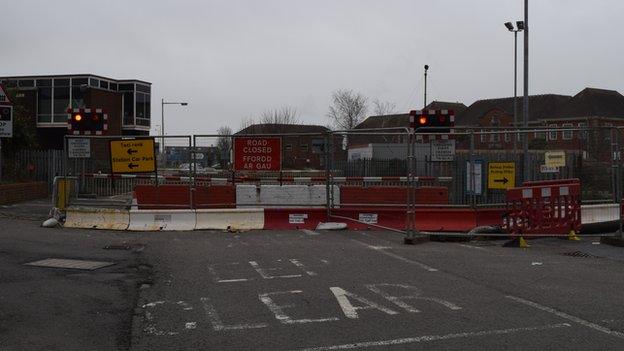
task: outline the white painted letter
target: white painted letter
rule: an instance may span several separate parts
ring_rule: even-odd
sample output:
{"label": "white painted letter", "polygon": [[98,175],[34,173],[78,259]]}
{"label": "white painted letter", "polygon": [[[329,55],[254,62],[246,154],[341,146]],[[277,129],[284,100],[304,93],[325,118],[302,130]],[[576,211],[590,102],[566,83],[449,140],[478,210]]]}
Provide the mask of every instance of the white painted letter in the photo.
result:
{"label": "white painted letter", "polygon": [[199,298],[203,305],[205,311],[215,331],[231,330],[250,329],[254,329],[267,327],[267,324],[263,323],[249,324],[229,325],[225,325],[216,311],[216,310],[212,304],[210,304],[210,299],[206,297]]}
{"label": "white painted letter", "polygon": [[269,271],[273,271],[281,269],[279,268],[261,268],[259,264],[255,261],[249,261],[250,264],[258,273],[261,276],[265,279],[284,278],[292,278],[301,277],[301,274],[287,275],[283,275],[273,276],[267,273]]}
{"label": "white painted letter", "polygon": [[[377,304],[369,300],[349,292],[339,287],[330,287],[330,289],[335,296],[346,317],[353,319],[358,318],[357,310],[377,309],[383,312],[392,315],[399,313],[383,306]],[[356,300],[366,305],[367,306],[353,306],[347,297]]]}
{"label": "white painted letter", "polygon": [[[452,310],[459,310],[461,307],[442,299],[426,297],[422,297],[419,289],[413,286],[398,284],[370,284],[365,286],[370,290],[380,295],[396,305],[406,310],[407,312],[416,313],[421,311],[402,301],[407,299],[424,300],[438,303]],[[380,287],[387,287],[404,289],[413,292],[410,295],[394,296],[382,290]]]}
{"label": "white painted letter", "polygon": [[239,278],[223,279],[219,274],[215,268],[215,266],[236,266],[240,263],[236,262],[232,262],[234,263],[217,264],[209,265],[208,268],[209,272],[213,275],[213,280],[217,283],[225,283],[242,282],[247,281],[252,279],[243,278]]}

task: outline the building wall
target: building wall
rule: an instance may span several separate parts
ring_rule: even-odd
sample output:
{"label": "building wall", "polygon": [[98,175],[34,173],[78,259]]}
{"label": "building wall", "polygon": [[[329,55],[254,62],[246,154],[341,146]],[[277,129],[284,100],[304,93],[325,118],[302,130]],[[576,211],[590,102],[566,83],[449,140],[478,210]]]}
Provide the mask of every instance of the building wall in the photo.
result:
{"label": "building wall", "polygon": [[119,92],[107,91],[96,89],[88,89],[85,99],[85,107],[94,109],[101,108],[108,114],[108,135],[122,135],[122,119],[121,115],[122,107],[122,96]]}

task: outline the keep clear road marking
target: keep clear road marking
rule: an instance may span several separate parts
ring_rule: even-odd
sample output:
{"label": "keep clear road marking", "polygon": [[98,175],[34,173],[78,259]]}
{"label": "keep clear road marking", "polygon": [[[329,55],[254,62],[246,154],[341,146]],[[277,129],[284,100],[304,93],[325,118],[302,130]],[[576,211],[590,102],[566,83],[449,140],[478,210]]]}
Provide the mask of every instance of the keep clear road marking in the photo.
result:
{"label": "keep clear road marking", "polygon": [[547,306],[542,305],[535,302],[518,297],[514,296],[505,296],[508,298],[519,303],[544,311],[565,319],[579,324],[586,327],[615,337],[624,338],[624,333],[612,330],[608,328],[591,322],[575,316],[570,315],[566,313]]}
{"label": "keep clear road marking", "polygon": [[496,335],[501,335],[532,331],[538,331],[561,328],[571,327],[570,323],[560,323],[540,326],[515,328],[494,330],[488,330],[472,332],[468,332],[440,335],[428,335],[416,337],[387,340],[361,342],[346,344],[299,349],[298,351],[314,351],[337,350],[353,349],[369,347],[389,346],[396,345],[427,342],[463,338],[478,337]]}
{"label": "keep clear road marking", "polygon": [[429,266],[420,262],[409,259],[393,253],[384,250],[390,247],[382,247],[370,245],[355,239],[350,239],[353,241],[370,249],[372,249],[380,253],[407,263],[415,265],[424,269],[430,272],[436,272],[439,270]]}

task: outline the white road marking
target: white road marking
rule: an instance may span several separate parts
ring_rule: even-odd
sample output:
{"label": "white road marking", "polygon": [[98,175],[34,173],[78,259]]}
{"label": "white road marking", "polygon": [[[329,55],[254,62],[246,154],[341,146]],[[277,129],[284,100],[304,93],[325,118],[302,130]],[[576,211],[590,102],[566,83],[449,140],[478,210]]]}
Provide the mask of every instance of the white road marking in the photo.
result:
{"label": "white road marking", "polygon": [[293,319],[284,312],[284,308],[288,308],[297,307],[293,304],[279,305],[273,301],[273,299],[269,296],[273,295],[296,294],[302,293],[302,290],[294,290],[290,291],[272,292],[258,295],[261,302],[263,302],[274,314],[277,320],[284,324],[301,324],[317,322],[322,322],[335,321],[340,320],[336,317],[330,317],[314,319]]}
{"label": "white road marking", "polygon": [[439,270],[437,269],[429,266],[420,262],[408,259],[399,255],[383,250],[376,249],[376,247],[365,243],[355,239],[350,239],[353,241],[370,249],[376,250],[378,252],[385,255],[402,261],[411,264],[415,265],[424,269],[430,272],[436,272]]}
{"label": "white road marking", "polygon": [[249,261],[249,263],[258,273],[261,277],[265,279],[284,278],[294,278],[301,277],[301,275],[299,274],[289,275],[273,276],[268,274],[267,271],[276,270],[279,268],[261,268],[259,264],[255,261]]}
{"label": "white road marking", "polygon": [[[352,293],[345,290],[339,287],[330,287],[330,289],[335,296],[343,312],[347,318],[353,319],[357,319],[358,315],[357,310],[377,309],[381,311],[390,315],[399,314],[397,312]],[[348,298],[359,301],[361,303],[365,304],[365,306],[354,306]]]}
{"label": "white road marking", "polygon": [[196,329],[197,325],[197,323],[195,322],[188,322],[185,324],[185,328],[188,329]]}
{"label": "white road marking", "polygon": [[319,235],[321,234],[312,230],[306,229],[302,229],[301,231],[308,235],[313,236]]}
{"label": "white road marking", "polygon": [[476,246],[465,244],[457,244],[460,246],[473,249],[484,251],[486,251],[488,250],[482,247]]}
{"label": "white road marking", "polygon": [[202,303],[205,311],[215,331],[231,330],[252,329],[264,328],[268,325],[264,323],[249,324],[229,325],[225,325],[221,319],[213,305],[210,302],[209,298],[203,297],[199,299]]}
{"label": "white road marking", "polygon": [[538,303],[514,296],[507,296],[505,297],[515,301],[534,308],[550,313],[570,321],[577,323],[586,327],[615,337],[624,338],[624,333],[612,330],[608,328],[583,319],[579,317],[573,316],[561,311],[559,311],[553,308],[539,304]]}
{"label": "white road marking", "polygon": [[180,306],[186,311],[193,310],[193,307],[186,302],[184,301],[177,301],[179,302],[175,302]]}
{"label": "white road marking", "polygon": [[213,280],[217,283],[225,283],[240,282],[244,282],[250,280],[250,279],[245,278],[223,279],[222,278],[215,268],[217,266],[235,266],[239,264],[238,262],[234,262],[230,263],[218,264],[213,264],[208,266],[208,270],[211,274],[213,276]]}
{"label": "white road marking", "polygon": [[353,349],[369,347],[389,346],[407,344],[446,340],[462,338],[478,337],[494,335],[502,335],[518,333],[522,332],[547,330],[561,328],[571,327],[571,325],[567,323],[562,323],[560,324],[555,324],[539,326],[503,329],[495,330],[488,330],[472,332],[468,332],[440,335],[429,335],[416,337],[386,340],[362,342],[338,345],[314,347],[296,350],[299,351],[315,351],[338,350]]}
{"label": "white road marking", "polygon": [[[391,302],[411,313],[418,313],[421,311],[403,301],[407,299],[422,300],[435,302],[444,306],[452,310],[461,310],[462,308],[448,301],[438,298],[421,296],[421,291],[417,288],[413,286],[400,284],[389,284],[386,283],[382,284],[371,284],[365,285],[368,289],[380,295]],[[405,290],[412,291],[412,295],[393,296],[381,289],[383,287],[400,288]]]}
{"label": "white road marking", "polygon": [[166,302],[163,300],[159,301],[157,301],[145,304],[141,307],[145,308],[148,307],[153,307],[160,304],[164,304]]}
{"label": "white road marking", "polygon": [[301,269],[302,270],[307,274],[311,276],[314,276],[318,274],[314,272],[309,270],[297,259],[290,259],[289,261],[294,265]]}

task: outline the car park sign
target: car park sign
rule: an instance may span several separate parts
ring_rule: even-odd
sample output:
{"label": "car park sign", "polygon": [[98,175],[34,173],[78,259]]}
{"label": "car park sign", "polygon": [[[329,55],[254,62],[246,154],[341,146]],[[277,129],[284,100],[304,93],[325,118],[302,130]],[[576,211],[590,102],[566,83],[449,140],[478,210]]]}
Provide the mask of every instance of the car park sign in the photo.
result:
{"label": "car park sign", "polygon": [[234,170],[239,171],[281,171],[281,138],[277,137],[234,137]]}

